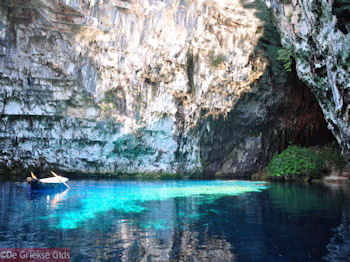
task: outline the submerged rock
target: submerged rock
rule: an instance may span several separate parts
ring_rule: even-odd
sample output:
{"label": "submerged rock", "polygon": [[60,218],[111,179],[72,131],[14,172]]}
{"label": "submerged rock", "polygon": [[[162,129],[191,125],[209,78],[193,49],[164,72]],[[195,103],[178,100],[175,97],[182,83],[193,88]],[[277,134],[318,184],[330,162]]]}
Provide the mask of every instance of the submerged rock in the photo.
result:
{"label": "submerged rock", "polygon": [[0,141],[0,167],[3,172],[17,173],[29,168],[40,169],[53,168],[68,172],[99,173],[188,173],[204,171],[209,174],[228,176],[249,175],[265,166],[268,160],[290,142],[309,144],[328,141],[330,136],[317,103],[307,88],[291,73],[286,73],[275,58],[280,45],[279,35],[273,26],[267,9],[258,1],[201,0],[191,1],[134,1],[6,0],[0,2],[0,106],[1,110]]}
{"label": "submerged rock", "polygon": [[349,182],[350,176],[350,169],[349,167],[345,167],[345,168],[338,170],[340,169],[335,169],[327,176],[323,179],[327,182]]}

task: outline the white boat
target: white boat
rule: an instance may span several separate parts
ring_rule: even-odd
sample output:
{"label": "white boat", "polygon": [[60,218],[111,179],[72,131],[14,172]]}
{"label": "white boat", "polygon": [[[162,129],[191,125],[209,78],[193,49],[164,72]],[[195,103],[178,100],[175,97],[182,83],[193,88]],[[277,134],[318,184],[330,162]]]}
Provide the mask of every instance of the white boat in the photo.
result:
{"label": "white boat", "polygon": [[51,177],[47,178],[39,179],[39,183],[53,184],[56,183],[64,183],[68,181],[69,181],[69,179],[65,177],[59,176],[57,177]]}
{"label": "white boat", "polygon": [[68,184],[66,182],[70,181],[69,180],[68,178],[60,176],[55,173],[51,171],[51,173],[55,176],[53,177],[39,179],[32,173],[31,172],[31,177],[27,178],[27,182],[30,184],[31,188],[31,189],[38,190],[48,189],[62,187],[66,187],[70,188]]}

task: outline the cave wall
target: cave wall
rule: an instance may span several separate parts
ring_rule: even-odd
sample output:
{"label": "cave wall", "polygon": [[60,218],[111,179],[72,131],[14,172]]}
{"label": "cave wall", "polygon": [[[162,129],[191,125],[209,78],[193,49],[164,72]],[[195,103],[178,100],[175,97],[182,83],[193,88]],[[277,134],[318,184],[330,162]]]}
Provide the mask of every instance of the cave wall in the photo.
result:
{"label": "cave wall", "polygon": [[280,46],[279,35],[272,24],[269,12],[259,1],[199,0],[134,1],[118,0],[103,1],[71,0],[6,0],[0,2],[0,107],[1,111],[0,138],[0,170],[4,173],[18,173],[28,169],[41,170],[49,168],[67,172],[96,173],[189,173],[205,171],[209,174],[220,176],[247,176],[265,166],[269,158],[290,143],[312,144],[320,142],[319,137],[329,139],[319,107],[306,87],[296,79],[294,73],[286,73],[275,55]]}
{"label": "cave wall", "polygon": [[350,36],[349,32],[350,26],[349,20],[350,14],[350,5],[349,1],[337,0],[333,1],[323,0],[319,1],[313,0],[294,0],[288,1],[268,0],[264,0],[267,6],[273,11],[282,39],[283,46],[287,49],[291,50],[296,61],[296,68],[299,78],[305,82],[311,89],[318,101],[321,107],[329,128],[332,132],[337,140],[346,158],[350,160],[350,129],[349,122],[350,100]]}

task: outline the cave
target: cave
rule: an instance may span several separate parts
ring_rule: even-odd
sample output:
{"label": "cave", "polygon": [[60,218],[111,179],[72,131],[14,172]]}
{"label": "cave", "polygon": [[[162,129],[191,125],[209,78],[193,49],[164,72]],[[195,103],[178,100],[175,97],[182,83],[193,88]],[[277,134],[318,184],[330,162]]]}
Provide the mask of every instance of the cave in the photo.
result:
{"label": "cave", "polygon": [[346,0],[336,0],[333,2],[332,11],[333,15],[335,15],[337,19],[337,23],[336,24],[337,28],[345,34],[348,34],[350,31],[350,1]]}

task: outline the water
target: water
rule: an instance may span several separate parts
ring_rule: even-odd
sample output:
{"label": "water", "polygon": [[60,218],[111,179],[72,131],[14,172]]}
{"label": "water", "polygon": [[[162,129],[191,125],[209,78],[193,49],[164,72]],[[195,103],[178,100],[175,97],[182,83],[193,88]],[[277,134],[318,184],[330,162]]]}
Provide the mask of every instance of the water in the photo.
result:
{"label": "water", "polygon": [[31,193],[23,183],[5,182],[0,184],[0,247],[69,247],[74,261],[323,261],[350,261],[350,189],[348,185],[342,185],[263,183],[244,181],[164,181],[156,182],[134,181],[86,181],[70,181],[71,189],[63,192],[53,192]]}

